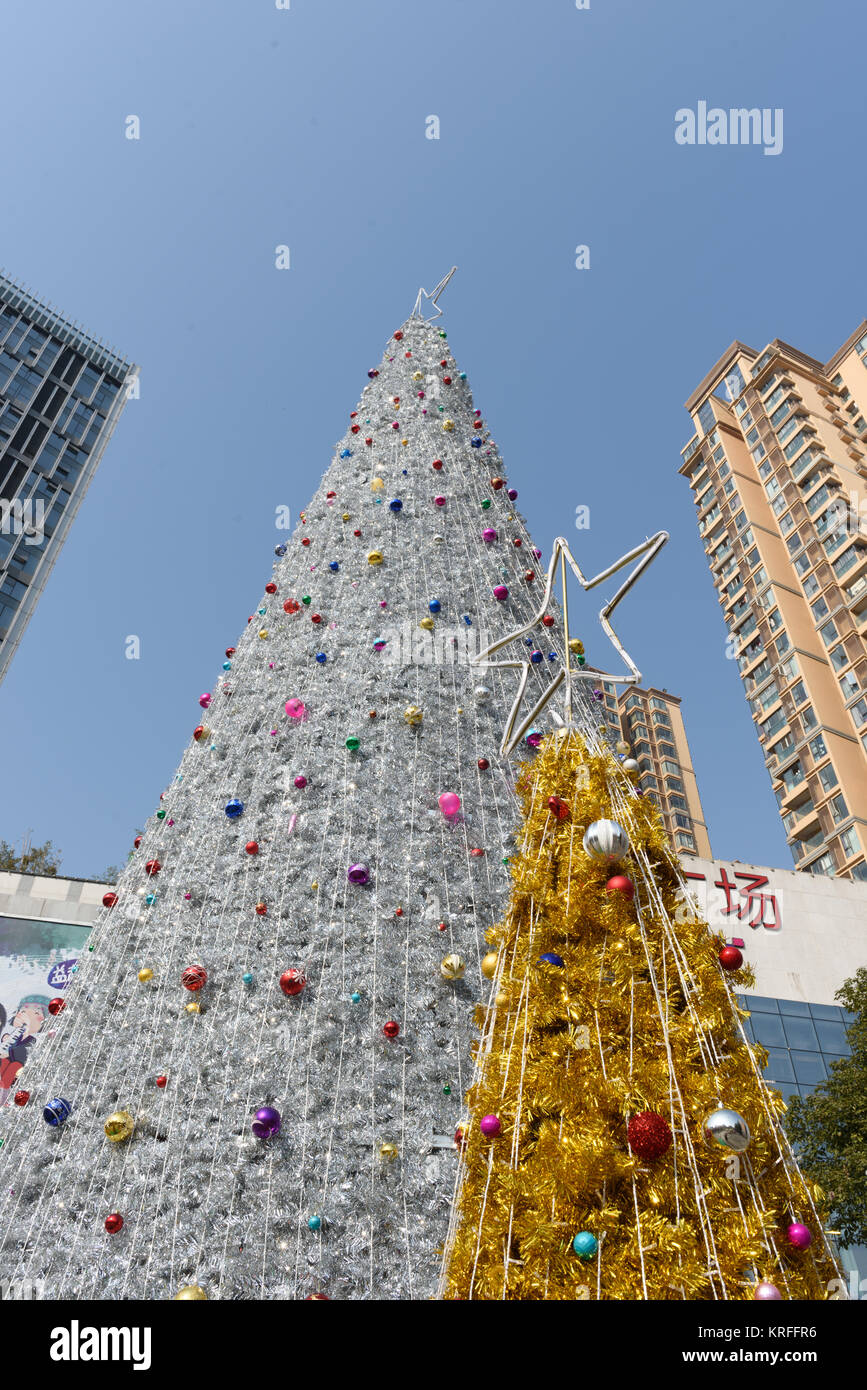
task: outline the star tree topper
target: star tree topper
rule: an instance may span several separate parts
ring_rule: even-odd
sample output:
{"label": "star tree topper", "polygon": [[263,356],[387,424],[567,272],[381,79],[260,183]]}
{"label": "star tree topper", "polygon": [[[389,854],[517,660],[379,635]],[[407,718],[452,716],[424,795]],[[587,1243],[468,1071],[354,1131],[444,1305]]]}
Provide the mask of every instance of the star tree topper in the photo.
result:
{"label": "star tree topper", "polygon": [[[548,569],[544,593],[538,611],[527,624],[488,646],[472,660],[472,665],[520,670],[521,676],[516,697],[508,717],[500,749],[501,756],[513,750],[558,689],[565,683],[564,721],[566,728],[572,724],[572,689],[574,680],[607,680],[623,684],[639,684],[642,675],[622,645],[609,620],[609,616],[670,538],[667,532],[661,530],[591,579],[587,579],[572,554],[566,539],[556,538]],[[614,595],[601,609],[598,617],[603,630],[631,673],[620,677],[607,672],[575,670],[570,661],[568,607],[566,587],[566,561],[582,587],[587,592],[634,560],[638,562]],[[517,724],[531,666],[527,660],[489,661],[490,656],[511,642],[528,633],[544,616],[550,601],[558,564],[561,572],[565,637],[565,665],[559,669],[550,685],[526,716]]]}

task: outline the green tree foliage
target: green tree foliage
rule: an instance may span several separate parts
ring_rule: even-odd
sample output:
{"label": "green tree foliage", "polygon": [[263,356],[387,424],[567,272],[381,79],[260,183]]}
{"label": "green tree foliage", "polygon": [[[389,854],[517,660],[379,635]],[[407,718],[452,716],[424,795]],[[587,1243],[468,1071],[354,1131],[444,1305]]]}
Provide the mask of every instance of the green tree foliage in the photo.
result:
{"label": "green tree foliage", "polygon": [[867,968],[862,968],[840,988],[835,997],[857,1020],[847,1028],[852,1055],[831,1065],[829,1077],[806,1099],[792,1098],[786,1118],[789,1136],[797,1149],[802,1170],[825,1190],[834,1213],[834,1225],[844,1245],[867,1244]]}
{"label": "green tree foliage", "polygon": [[15,847],[4,840],[0,840],[0,871],[24,873],[35,875],[56,876],[61,863],[61,857],[51,841],[47,841],[41,846],[34,846],[25,841],[20,854],[16,853]]}

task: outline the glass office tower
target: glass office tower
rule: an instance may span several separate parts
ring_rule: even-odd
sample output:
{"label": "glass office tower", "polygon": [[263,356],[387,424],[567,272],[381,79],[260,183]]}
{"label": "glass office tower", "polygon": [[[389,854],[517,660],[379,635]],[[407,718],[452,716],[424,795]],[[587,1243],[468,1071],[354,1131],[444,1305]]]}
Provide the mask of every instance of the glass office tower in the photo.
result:
{"label": "glass office tower", "polygon": [[121,412],[134,387],[138,369],[0,274],[0,682],[5,674]]}

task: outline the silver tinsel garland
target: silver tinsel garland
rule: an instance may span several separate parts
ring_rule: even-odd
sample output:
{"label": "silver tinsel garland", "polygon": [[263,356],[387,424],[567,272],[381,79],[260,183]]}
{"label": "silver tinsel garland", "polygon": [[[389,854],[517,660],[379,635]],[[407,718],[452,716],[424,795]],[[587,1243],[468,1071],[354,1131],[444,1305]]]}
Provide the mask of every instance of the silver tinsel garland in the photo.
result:
{"label": "silver tinsel garland", "polygon": [[[283,558],[203,712],[191,698],[191,711],[208,731],[189,746],[117,887],[118,904],[100,914],[63,1012],[17,1080],[31,1099],[2,1111],[2,1260],[5,1279],[30,1281],[49,1298],[164,1299],[195,1282],[212,1298],[420,1299],[433,1295],[454,1186],[456,1155],[451,1143],[469,1078],[473,1005],[489,993],[480,972],[485,930],[501,916],[508,895],[514,771],[496,752],[515,688],[514,673],[473,669],[467,657],[532,616],[543,567],[505,485],[493,486],[502,464],[440,330],[413,316],[392,339]],[[564,656],[560,614],[533,639],[541,654],[526,696],[535,700]],[[279,1110],[283,1128],[274,1139],[255,1139],[250,1124],[263,1105]],[[118,1109],[136,1120],[131,1138],[111,1143],[103,1124]],[[55,1095],[71,1102],[71,1117],[56,1128],[44,1122],[43,1108]],[[302,993],[287,998],[278,981],[289,967],[306,976]],[[191,964],[205,967],[208,984],[193,994],[180,981]],[[466,963],[463,979],[444,980],[439,965],[452,952]],[[461,797],[461,814],[446,818],[438,803],[444,791]],[[582,684],[581,721],[594,728],[599,716]],[[358,862],[370,867],[366,885],[350,884],[346,870]],[[124,1217],[119,1233],[104,1229],[111,1212]],[[304,718],[286,716],[292,698],[304,704]],[[237,820],[223,809],[235,798],[244,804]]]}

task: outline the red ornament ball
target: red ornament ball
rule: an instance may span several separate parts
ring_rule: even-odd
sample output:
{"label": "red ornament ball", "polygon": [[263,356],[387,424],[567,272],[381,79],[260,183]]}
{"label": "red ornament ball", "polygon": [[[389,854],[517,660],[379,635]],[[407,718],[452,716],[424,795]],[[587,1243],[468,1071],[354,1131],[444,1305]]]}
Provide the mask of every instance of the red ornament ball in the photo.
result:
{"label": "red ornament ball", "polygon": [[162,866],[159,860],[149,860],[145,866],[145,872],[150,876],[154,876],[159,873]]}
{"label": "red ornament ball", "polygon": [[30,1092],[25,1090],[19,1090],[15,1092],[13,1099],[15,1105],[20,1106],[26,1105],[30,1098]]}
{"label": "red ornament ball", "polygon": [[739,970],[743,964],[743,956],[740,950],[733,946],[725,946],[720,950],[718,960],[724,971],[731,972]]}
{"label": "red ornament ball", "polygon": [[293,968],[289,968],[280,977],[279,983],[282,991],[287,996],[292,997],[301,993],[305,987],[306,983],[306,978],[301,972]]}
{"label": "red ornament ball", "polygon": [[265,587],[265,592],[272,595],[277,592],[277,585],[272,582],[268,582]]}
{"label": "red ornament ball", "polygon": [[66,1002],[62,997],[57,997],[50,1000],[48,1004],[48,1011],[53,1017],[58,1015],[66,1008]]}
{"label": "red ornament ball", "polygon": [[627,1130],[629,1145],[635,1156],[647,1162],[661,1157],[672,1145],[672,1135],[670,1127],[663,1117],[653,1111],[645,1111],[635,1115],[629,1120]]}
{"label": "red ornament ball", "polygon": [[118,895],[111,891],[104,894],[102,900],[103,906],[107,908],[113,908],[116,904],[118,900]]}
{"label": "red ornament ball", "polygon": [[571,813],[569,805],[558,796],[554,795],[548,798],[547,803],[550,812],[559,820],[564,820],[569,818]]}
{"label": "red ornament ball", "polygon": [[392,1020],[390,1020],[385,1023],[382,1030],[386,1037],[390,1039],[396,1038],[399,1034],[400,1030],[399,1024]]}
{"label": "red ornament ball", "polygon": [[110,1234],[118,1233],[122,1228],[124,1223],[123,1218],[119,1213],[112,1213],[106,1219],[104,1224],[106,1231]]}
{"label": "red ornament ball", "polygon": [[156,1078],[156,1083],[157,1087],[161,1089],[165,1088],[167,1081],[167,1075],[161,1075]]}
{"label": "red ornament ball", "polygon": [[483,771],[487,770],[490,766],[489,761],[485,758],[479,758],[477,764],[478,768]]}
{"label": "red ornament ball", "polygon": [[634,884],[628,876],[624,875],[615,875],[606,882],[606,892],[610,894],[619,893],[629,901],[633,900],[635,889]]}
{"label": "red ornament ball", "polygon": [[245,845],[245,850],[248,855],[254,856],[259,853],[259,847],[257,842],[251,840]]}
{"label": "red ornament ball", "polygon": [[194,965],[186,968],[182,973],[181,980],[182,985],[191,992],[195,992],[201,989],[207,982],[207,972],[202,965]]}

